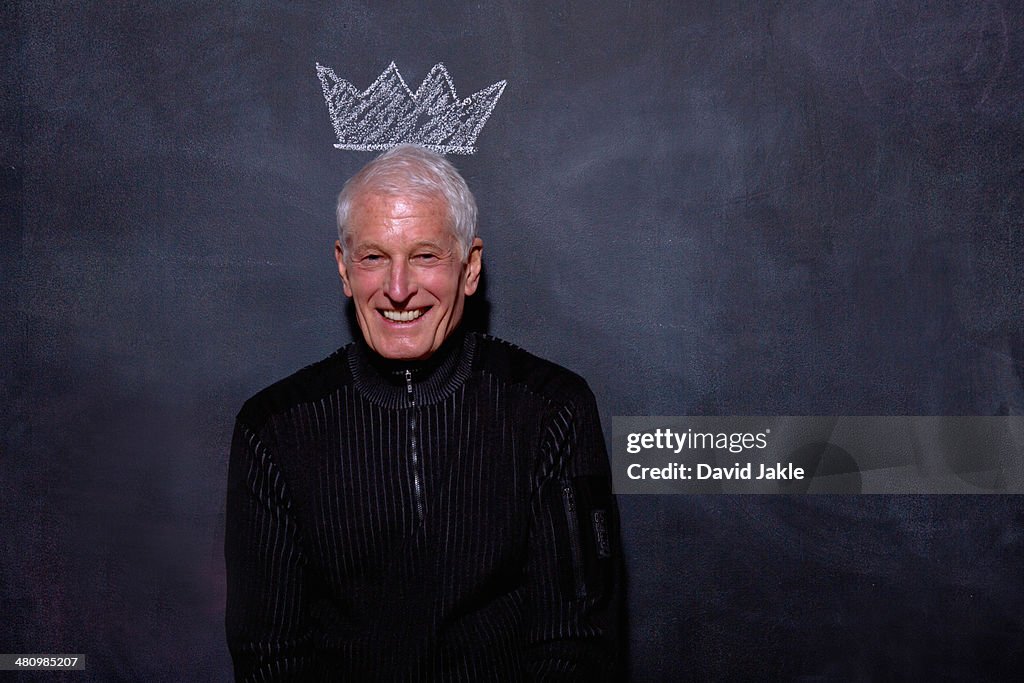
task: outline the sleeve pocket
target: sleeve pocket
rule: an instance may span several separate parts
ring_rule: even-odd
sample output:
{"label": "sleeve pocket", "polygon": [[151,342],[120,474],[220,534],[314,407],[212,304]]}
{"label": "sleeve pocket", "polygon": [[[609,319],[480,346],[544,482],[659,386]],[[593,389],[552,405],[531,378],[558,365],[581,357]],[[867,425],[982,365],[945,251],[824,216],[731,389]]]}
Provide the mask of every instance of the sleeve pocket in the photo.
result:
{"label": "sleeve pocket", "polygon": [[572,566],[572,578],[575,596],[579,599],[599,600],[608,594],[613,576],[612,560],[619,554],[616,510],[607,478],[596,476],[581,476],[562,482],[562,494],[566,517],[568,538],[567,544]]}

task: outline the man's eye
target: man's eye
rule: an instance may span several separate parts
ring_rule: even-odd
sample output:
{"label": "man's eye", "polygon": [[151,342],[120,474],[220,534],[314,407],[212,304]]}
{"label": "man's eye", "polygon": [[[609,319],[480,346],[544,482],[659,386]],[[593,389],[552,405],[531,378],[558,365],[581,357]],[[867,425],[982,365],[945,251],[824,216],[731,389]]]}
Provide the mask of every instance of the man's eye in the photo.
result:
{"label": "man's eye", "polygon": [[431,262],[438,259],[436,255],[428,253],[421,254],[415,255],[415,259],[425,262]]}
{"label": "man's eye", "polygon": [[377,254],[369,254],[364,256],[363,256],[361,260],[368,263],[372,263],[380,261],[382,258],[382,256]]}

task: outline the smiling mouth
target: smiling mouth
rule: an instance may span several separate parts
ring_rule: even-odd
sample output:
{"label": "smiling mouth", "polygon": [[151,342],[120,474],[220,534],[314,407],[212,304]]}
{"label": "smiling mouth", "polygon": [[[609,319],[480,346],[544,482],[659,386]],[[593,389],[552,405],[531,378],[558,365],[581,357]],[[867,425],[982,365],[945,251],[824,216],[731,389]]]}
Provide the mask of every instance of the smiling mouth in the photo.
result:
{"label": "smiling mouth", "polygon": [[413,322],[424,315],[431,307],[427,306],[422,308],[405,310],[377,309],[383,317],[392,322],[405,323]]}

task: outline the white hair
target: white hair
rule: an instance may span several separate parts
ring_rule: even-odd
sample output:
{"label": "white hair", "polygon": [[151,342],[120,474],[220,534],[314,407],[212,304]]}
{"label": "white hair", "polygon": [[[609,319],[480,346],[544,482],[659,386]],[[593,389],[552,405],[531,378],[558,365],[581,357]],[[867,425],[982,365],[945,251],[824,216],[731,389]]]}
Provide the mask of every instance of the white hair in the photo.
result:
{"label": "white hair", "polygon": [[458,244],[462,259],[467,258],[476,235],[477,221],[477,207],[474,197],[465,181],[453,165],[441,155],[414,144],[400,144],[379,155],[346,182],[338,197],[336,210],[339,240],[346,255],[349,249],[349,224],[353,203],[358,196],[369,194],[410,197],[426,200],[442,199],[447,207],[450,229]]}

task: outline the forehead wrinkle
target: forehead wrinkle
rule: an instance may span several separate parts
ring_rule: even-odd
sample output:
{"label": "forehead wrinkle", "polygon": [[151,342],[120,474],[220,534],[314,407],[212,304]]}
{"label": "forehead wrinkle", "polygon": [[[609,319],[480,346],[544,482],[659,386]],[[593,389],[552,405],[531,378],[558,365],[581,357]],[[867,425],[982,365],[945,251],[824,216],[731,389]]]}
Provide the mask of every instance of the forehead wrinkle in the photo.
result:
{"label": "forehead wrinkle", "polygon": [[361,213],[373,216],[387,215],[398,218],[422,216],[443,216],[448,223],[448,210],[443,198],[427,198],[414,196],[370,194],[365,196],[360,196],[353,202],[352,211],[354,216]]}
{"label": "forehead wrinkle", "polygon": [[[428,228],[418,223],[407,225],[401,223],[406,220],[412,220],[414,216],[407,219],[387,220],[378,225],[376,230],[372,227],[366,228],[356,228],[350,234],[350,243],[356,248],[371,246],[383,249],[393,244],[400,247],[406,244],[413,248],[427,246],[445,250],[451,250],[458,239],[449,230],[445,230],[439,235],[420,236],[424,232],[434,232]],[[371,236],[363,237],[365,232],[376,233]]]}

